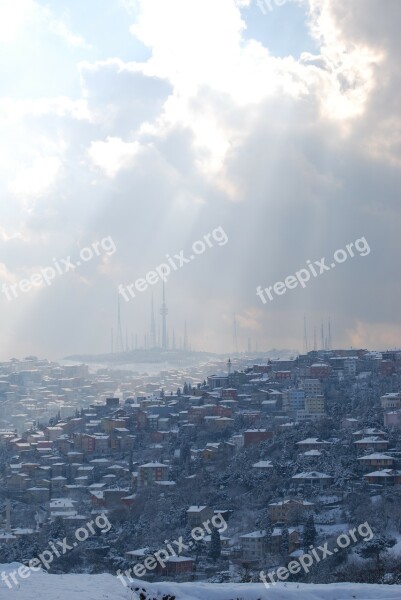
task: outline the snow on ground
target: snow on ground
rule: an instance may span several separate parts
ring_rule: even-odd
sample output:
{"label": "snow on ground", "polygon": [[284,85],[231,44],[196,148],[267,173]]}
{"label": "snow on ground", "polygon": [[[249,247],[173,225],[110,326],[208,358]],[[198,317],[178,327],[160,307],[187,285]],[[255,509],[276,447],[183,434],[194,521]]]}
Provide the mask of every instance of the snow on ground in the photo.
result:
{"label": "snow on ground", "polygon": [[[370,600],[399,600],[401,596],[401,586],[355,584],[309,585],[292,583],[286,584],[282,583],[267,590],[262,584],[209,584],[200,582],[179,584],[170,582],[149,584],[138,580],[139,587],[146,589],[146,600],[163,600],[163,594],[173,594],[176,600],[297,600]],[[117,578],[109,574],[93,575],[82,574],[52,575],[45,572],[35,572],[25,579],[19,578],[19,586],[9,589],[4,581],[0,580],[0,600],[138,600],[138,595],[122,585]],[[15,563],[8,565],[0,565],[0,573],[8,573],[18,568],[20,564]]]}

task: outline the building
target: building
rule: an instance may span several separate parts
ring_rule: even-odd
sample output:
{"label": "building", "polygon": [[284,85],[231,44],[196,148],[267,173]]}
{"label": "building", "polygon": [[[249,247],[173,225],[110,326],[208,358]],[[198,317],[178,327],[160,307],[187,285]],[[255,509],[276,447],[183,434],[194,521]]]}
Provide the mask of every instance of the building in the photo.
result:
{"label": "building", "polygon": [[305,407],[305,390],[296,388],[290,388],[292,389],[285,390],[282,395],[282,406],[284,411],[292,411],[303,410]]}
{"label": "building", "polygon": [[287,523],[291,522],[299,516],[304,518],[305,512],[309,513],[315,505],[311,502],[304,500],[287,499],[286,500],[268,504],[270,517],[272,523]]}
{"label": "building", "polygon": [[375,452],[380,451],[384,451],[388,449],[389,441],[377,436],[372,436],[370,437],[366,437],[358,440],[354,442],[354,444],[359,452],[364,452],[370,450]]}
{"label": "building", "polygon": [[305,410],[311,413],[324,413],[325,411],[325,397],[322,395],[318,396],[311,396],[306,398],[305,401]]}
{"label": "building", "polygon": [[308,484],[311,486],[318,486],[321,488],[325,488],[331,485],[333,477],[327,474],[314,471],[309,472],[303,472],[293,476],[292,479],[296,482],[304,484]]}
{"label": "building", "polygon": [[304,452],[311,450],[322,450],[329,446],[329,442],[322,440],[318,438],[307,438],[296,443],[298,449]]}
{"label": "building", "polygon": [[386,413],[384,413],[384,426],[388,427],[389,428],[401,428],[401,410],[397,411],[393,411]]}
{"label": "building", "polygon": [[343,418],[341,424],[342,428],[351,430],[354,429],[359,426],[359,420],[354,418]]}
{"label": "building", "polygon": [[318,396],[322,394],[322,386],[319,380],[320,379],[312,378],[306,378],[301,381],[300,387],[304,390],[305,394],[307,397],[312,396]]}
{"label": "building", "polygon": [[189,508],[186,512],[188,524],[193,528],[194,527],[200,526],[204,523],[211,520],[214,515],[214,510],[207,506],[200,506],[194,505],[189,507]]}
{"label": "building", "polygon": [[244,439],[244,447],[248,447],[248,446],[270,440],[274,437],[273,431],[271,431],[264,429],[250,429],[245,431],[243,435]]}
{"label": "building", "polygon": [[222,389],[220,388],[225,388],[229,387],[229,379],[228,375],[221,376],[217,375],[207,376],[207,383],[210,390],[212,391],[217,388]]}
{"label": "building", "polygon": [[310,376],[315,379],[324,380],[329,378],[330,373],[331,369],[329,365],[325,363],[315,363],[311,365],[310,370]]}
{"label": "building", "polygon": [[252,466],[252,467],[262,472],[265,472],[273,468],[273,463],[272,465],[271,461],[266,460],[262,460],[255,463]]}
{"label": "building", "polygon": [[156,572],[157,572],[165,576],[176,576],[181,574],[190,573],[195,571],[195,561],[193,558],[179,555],[181,556],[172,556],[168,557],[165,561],[165,568],[162,568],[160,564],[157,564]]}
{"label": "building", "polygon": [[388,411],[401,409],[401,391],[396,393],[389,393],[385,394],[380,398],[381,406],[383,409]]}
{"label": "building", "polygon": [[364,475],[364,479],[370,484],[387,485],[393,485],[395,481],[395,475],[392,469],[385,469],[371,472]]}
{"label": "building", "polygon": [[249,560],[259,560],[265,557],[267,552],[266,541],[266,530],[260,530],[245,534],[240,536],[240,543],[242,551],[242,555],[244,559]]}
{"label": "building", "polygon": [[[270,548],[268,546],[268,550],[273,554],[280,554],[282,550],[282,540],[283,528],[275,527],[272,532]],[[289,543],[288,554],[290,554],[295,550],[299,548],[300,542],[300,538],[297,529],[293,528],[288,528],[289,539]]]}
{"label": "building", "polygon": [[385,454],[377,453],[373,453],[368,455],[360,457],[357,459],[360,464],[363,468],[367,468],[369,470],[372,468],[377,468],[381,469],[386,468],[392,468],[394,463],[394,458]]}
{"label": "building", "polygon": [[152,462],[139,466],[139,472],[138,483],[141,487],[154,484],[154,483],[162,481],[168,481],[169,466],[165,464],[156,462]]}

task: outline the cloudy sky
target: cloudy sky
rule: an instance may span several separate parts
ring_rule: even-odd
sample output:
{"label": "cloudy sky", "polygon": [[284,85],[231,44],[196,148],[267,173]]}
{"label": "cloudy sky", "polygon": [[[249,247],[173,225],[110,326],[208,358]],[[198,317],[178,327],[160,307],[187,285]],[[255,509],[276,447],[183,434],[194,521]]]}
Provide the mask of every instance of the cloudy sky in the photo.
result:
{"label": "cloudy sky", "polygon": [[[136,281],[175,253],[191,254],[192,243],[221,226],[229,239],[225,245],[214,244],[195,260],[172,273],[166,284],[170,327],[180,339],[186,319],[193,348],[223,352],[232,350],[232,321],[236,313],[239,348],[246,348],[248,337],[260,348],[302,348],[304,314],[310,335],[331,314],[334,346],[382,348],[400,346],[400,141],[401,72],[399,31],[401,1],[393,0],[211,0],[0,0],[0,207],[0,284],[14,286],[69,256],[76,263],[81,249],[110,235],[117,251],[102,253],[73,270],[57,275],[50,285],[37,283],[14,297],[1,291],[1,359],[31,354],[55,358],[78,352],[104,352],[110,349],[110,329],[115,326],[118,286]],[[372,252],[365,256],[356,255],[334,269],[263,304],[256,294],[257,286],[268,287],[303,268],[308,260],[319,260],[364,236]],[[121,305],[123,326],[142,340],[149,328],[151,295],[159,309],[162,287],[156,283]]]}

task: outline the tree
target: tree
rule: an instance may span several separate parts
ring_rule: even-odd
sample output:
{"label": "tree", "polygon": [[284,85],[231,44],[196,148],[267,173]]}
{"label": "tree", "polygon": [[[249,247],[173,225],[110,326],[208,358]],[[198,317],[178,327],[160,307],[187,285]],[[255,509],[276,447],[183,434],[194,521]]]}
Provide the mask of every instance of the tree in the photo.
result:
{"label": "tree", "polygon": [[221,554],[221,545],[220,534],[217,528],[213,528],[211,534],[211,540],[209,554],[210,558],[212,558],[215,563],[220,556]]}
{"label": "tree", "polygon": [[183,464],[187,464],[190,462],[191,458],[190,446],[186,440],[184,440],[180,448],[180,462]]}
{"label": "tree", "polygon": [[396,544],[396,540],[394,538],[384,535],[375,536],[372,540],[366,542],[356,551],[361,557],[366,559],[373,558],[376,560],[376,565],[379,569],[380,565],[381,555],[385,554],[391,548]]}
{"label": "tree", "polygon": [[281,555],[285,558],[287,558],[289,553],[289,546],[290,542],[289,537],[289,531],[287,527],[283,528],[281,534],[280,551]]}
{"label": "tree", "polygon": [[316,538],[317,533],[315,527],[313,515],[311,514],[308,518],[305,524],[303,532],[303,542],[304,550],[307,551],[309,547],[314,545]]}
{"label": "tree", "polygon": [[270,516],[268,510],[264,510],[262,516],[260,519],[259,524],[261,530],[266,532],[265,543],[266,551],[269,552],[271,551],[272,535],[273,530]]}

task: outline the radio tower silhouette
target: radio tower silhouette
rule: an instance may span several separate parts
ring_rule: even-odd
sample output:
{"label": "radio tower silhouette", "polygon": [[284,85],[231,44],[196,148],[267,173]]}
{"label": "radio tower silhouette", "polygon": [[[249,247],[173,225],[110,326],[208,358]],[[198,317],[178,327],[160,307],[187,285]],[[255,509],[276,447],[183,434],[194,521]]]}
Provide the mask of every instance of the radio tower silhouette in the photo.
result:
{"label": "radio tower silhouette", "polygon": [[156,327],[155,323],[154,306],[153,295],[152,293],[151,306],[151,327],[150,338],[151,348],[155,348],[156,346]]}
{"label": "radio tower silhouette", "polygon": [[160,311],[160,313],[162,317],[162,349],[166,350],[167,348],[167,331],[166,318],[168,313],[168,309],[165,300],[165,284],[163,280],[163,294],[162,305]]}
{"label": "radio tower silhouette", "polygon": [[124,347],[122,329],[121,321],[120,302],[120,301],[118,296],[117,315],[117,324],[116,341],[115,345],[116,353],[120,353],[124,352]]}
{"label": "radio tower silhouette", "polygon": [[238,346],[237,331],[237,327],[236,316],[234,313],[233,324],[233,347],[235,354],[238,354]]}
{"label": "radio tower silhouette", "polygon": [[183,348],[186,353],[188,350],[188,342],[187,327],[187,323],[185,320],[184,325],[184,337]]}
{"label": "radio tower silhouette", "polygon": [[304,316],[304,353],[307,354],[308,352],[308,342],[307,331],[306,316]]}
{"label": "radio tower silhouette", "polygon": [[332,344],[331,327],[331,320],[329,316],[328,325],[328,348],[326,349],[331,350],[332,348]]}

